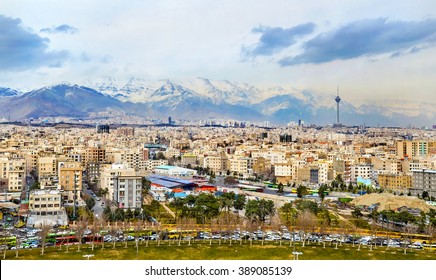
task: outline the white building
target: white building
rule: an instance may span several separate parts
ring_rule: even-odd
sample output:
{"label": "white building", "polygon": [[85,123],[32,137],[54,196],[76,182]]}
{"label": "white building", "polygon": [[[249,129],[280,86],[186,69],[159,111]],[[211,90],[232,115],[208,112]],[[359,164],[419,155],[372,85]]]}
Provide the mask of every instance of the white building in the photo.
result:
{"label": "white building", "polygon": [[154,173],[165,176],[174,177],[191,177],[195,175],[197,175],[197,171],[195,170],[174,166],[162,165],[163,166],[159,166],[154,169]]}
{"label": "white building", "polygon": [[370,179],[372,179],[374,176],[373,168],[372,165],[368,164],[358,164],[360,165],[356,165],[352,166],[351,171],[351,181],[357,181],[357,178],[360,177],[365,180]]}
{"label": "white building", "polygon": [[142,176],[118,176],[114,181],[114,195],[113,200],[117,202],[120,208],[125,209],[141,209],[142,203]]}
{"label": "white building", "polygon": [[29,215],[27,221],[27,226],[32,227],[39,227],[45,224],[50,225],[68,225],[68,218],[65,209],[62,205],[61,200],[61,192],[58,190],[38,190],[30,193],[29,198]]}
{"label": "white building", "polygon": [[11,158],[5,157],[0,159],[0,185],[5,185],[10,192],[21,192],[26,183],[25,179],[26,173],[26,162],[24,158]]}
{"label": "white building", "polygon": [[101,173],[100,178],[100,188],[103,189],[107,189],[108,191],[108,195],[107,197],[114,201],[116,178],[122,176],[135,176],[136,174],[134,169],[132,168],[127,168],[125,165],[121,164],[112,164],[106,166]]}
{"label": "white building", "polygon": [[320,184],[324,184],[328,182],[328,175],[329,167],[329,163],[325,161],[319,161],[318,160],[317,165],[319,169],[318,172],[318,183]]}

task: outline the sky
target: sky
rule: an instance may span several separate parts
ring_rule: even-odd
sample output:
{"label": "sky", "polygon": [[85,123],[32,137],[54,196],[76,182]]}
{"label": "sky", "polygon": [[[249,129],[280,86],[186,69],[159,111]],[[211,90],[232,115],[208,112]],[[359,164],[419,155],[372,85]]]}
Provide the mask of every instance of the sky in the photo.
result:
{"label": "sky", "polygon": [[123,80],[133,77],[151,80],[165,79],[184,80],[198,77],[246,83],[262,87],[279,85],[334,95],[338,85],[341,98],[353,102],[393,100],[418,100],[436,103],[436,0],[369,0],[365,1],[341,0],[320,1],[316,0],[238,0],[211,1],[207,0],[123,0],[66,1],[58,0],[1,0],[0,5],[0,87],[27,88],[63,82],[79,83],[87,79],[108,76]]}

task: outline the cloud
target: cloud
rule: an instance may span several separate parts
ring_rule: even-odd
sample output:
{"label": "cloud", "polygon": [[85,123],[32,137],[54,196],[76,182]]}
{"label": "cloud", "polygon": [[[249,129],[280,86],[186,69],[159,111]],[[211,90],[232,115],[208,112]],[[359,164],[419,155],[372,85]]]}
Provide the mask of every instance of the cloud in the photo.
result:
{"label": "cloud", "polygon": [[61,33],[73,34],[78,32],[79,30],[76,28],[72,26],[65,24],[63,24],[56,27],[46,28],[41,29],[40,32],[48,33],[52,34]]}
{"label": "cloud", "polygon": [[68,51],[48,51],[49,39],[40,37],[40,36],[21,26],[21,20],[7,17],[0,15],[0,71],[22,71],[37,68],[44,66],[53,67],[60,67],[69,56]]}
{"label": "cloud", "polygon": [[368,57],[383,54],[387,54],[392,57],[396,57],[418,51],[422,48],[434,43],[436,40],[436,19],[430,19],[419,22],[406,22],[400,21],[390,22],[383,18],[356,21],[332,31],[322,33],[310,40],[304,43],[303,48],[304,52],[301,55],[285,57],[278,62],[282,66],[286,66],[311,63],[316,64],[324,63],[336,60],[346,60],[366,56]]}
{"label": "cloud", "polygon": [[252,29],[252,33],[262,33],[258,43],[252,46],[248,47],[242,47],[242,52],[241,50],[242,57],[248,58],[249,57],[254,58],[257,56],[268,56],[276,53],[294,44],[298,37],[312,33],[315,27],[313,23],[304,23],[291,28],[287,28],[263,26],[258,27]]}

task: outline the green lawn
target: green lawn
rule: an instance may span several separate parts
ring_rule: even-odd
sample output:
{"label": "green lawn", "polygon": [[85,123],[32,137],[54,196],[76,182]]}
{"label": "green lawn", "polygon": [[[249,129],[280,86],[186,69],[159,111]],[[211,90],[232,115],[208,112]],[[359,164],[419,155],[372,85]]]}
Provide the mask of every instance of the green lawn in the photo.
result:
{"label": "green lawn", "polygon": [[[219,245],[217,240],[210,246],[209,242],[197,241],[190,245],[185,241],[179,247],[177,242],[169,244],[167,240],[158,247],[156,241],[151,241],[147,247],[145,242],[139,245],[139,251],[137,256],[135,243],[130,241],[126,249],[124,243],[118,243],[114,250],[108,242],[103,250],[99,243],[92,252],[91,245],[81,245],[81,251],[77,253],[77,245],[70,246],[67,253],[65,245],[60,249],[56,247],[45,248],[45,254],[41,256],[41,248],[19,250],[18,259],[14,250],[7,251],[6,259],[12,260],[16,259],[21,260],[85,260],[84,255],[94,254],[90,259],[103,260],[222,260],[286,260],[293,259],[293,247],[289,247],[289,242],[284,243],[280,246],[278,242],[274,243],[270,242],[262,245],[260,241],[254,242],[251,246],[249,242],[241,244],[235,243],[230,245],[228,241]],[[335,249],[335,245],[327,243],[324,249],[322,244],[312,243],[303,248],[300,243],[296,243],[296,250],[303,253],[298,259],[305,260],[436,260],[436,251],[420,250],[407,250],[407,254],[404,254],[404,250],[399,248],[373,247],[372,252],[369,246],[362,246],[360,252],[356,246],[345,244]]]}

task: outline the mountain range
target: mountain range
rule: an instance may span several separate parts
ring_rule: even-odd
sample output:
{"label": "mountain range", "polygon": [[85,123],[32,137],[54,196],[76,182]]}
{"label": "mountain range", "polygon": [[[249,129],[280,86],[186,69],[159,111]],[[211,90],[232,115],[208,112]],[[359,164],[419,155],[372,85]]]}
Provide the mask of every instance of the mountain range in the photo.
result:
{"label": "mountain range", "polygon": [[[243,121],[267,121],[278,124],[284,124],[301,119],[307,124],[312,123],[323,125],[332,124],[336,121],[336,107],[335,96],[316,93],[306,90],[279,87],[261,88],[246,84],[226,81],[218,81],[201,78],[185,81],[175,81],[169,80],[149,81],[133,78],[124,82],[108,77],[83,81],[82,85],[61,84],[44,87],[24,92],[14,89],[0,87],[0,118],[8,118],[18,120],[31,118],[64,116],[69,117],[88,117],[90,113],[102,112],[110,110],[143,117],[165,119],[171,115],[173,119],[204,120],[210,118],[229,119]],[[428,103],[416,103],[396,101],[387,101],[382,104],[364,104],[357,107],[343,99],[340,103],[340,114],[341,122],[347,125],[361,125],[406,126],[411,125],[418,126],[431,125],[436,117],[436,104]]]}

